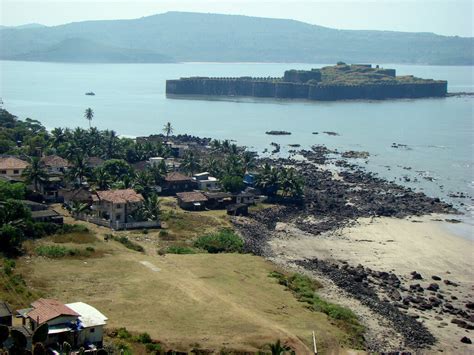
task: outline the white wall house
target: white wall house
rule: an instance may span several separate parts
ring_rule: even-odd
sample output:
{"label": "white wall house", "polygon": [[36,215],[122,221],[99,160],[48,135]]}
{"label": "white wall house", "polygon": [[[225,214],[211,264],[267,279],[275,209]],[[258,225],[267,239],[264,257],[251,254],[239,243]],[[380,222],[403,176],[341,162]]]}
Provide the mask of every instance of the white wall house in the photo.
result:
{"label": "white wall house", "polygon": [[66,304],[67,307],[79,314],[79,324],[77,338],[77,342],[81,344],[93,344],[98,347],[102,347],[104,328],[108,319],[108,318],[95,308],[83,302],[78,302],[74,303]]}
{"label": "white wall house", "polygon": [[193,176],[192,180],[196,183],[199,190],[215,190],[219,188],[219,181],[217,178],[213,177],[207,172],[197,174],[193,175]]}

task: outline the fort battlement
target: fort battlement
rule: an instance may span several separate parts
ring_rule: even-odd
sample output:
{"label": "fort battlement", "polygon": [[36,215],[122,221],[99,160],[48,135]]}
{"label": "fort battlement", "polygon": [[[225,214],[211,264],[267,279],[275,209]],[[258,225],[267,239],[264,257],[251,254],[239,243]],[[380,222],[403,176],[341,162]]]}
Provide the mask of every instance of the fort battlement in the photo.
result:
{"label": "fort battlement", "polygon": [[243,96],[271,98],[302,99],[326,101],[332,100],[371,99],[407,98],[438,97],[447,96],[447,82],[428,79],[422,79],[411,76],[396,76],[395,69],[374,68],[368,64],[358,64],[354,65],[338,64],[339,65],[309,70],[288,70],[280,78],[270,77],[198,77],[182,78],[178,80],[166,80],[166,93],[170,95]]}

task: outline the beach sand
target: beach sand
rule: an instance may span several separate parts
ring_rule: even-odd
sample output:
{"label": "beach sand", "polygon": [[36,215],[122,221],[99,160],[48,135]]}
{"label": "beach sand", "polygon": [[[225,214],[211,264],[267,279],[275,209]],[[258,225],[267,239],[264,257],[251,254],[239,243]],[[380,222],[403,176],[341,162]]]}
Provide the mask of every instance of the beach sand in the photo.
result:
{"label": "beach sand", "polygon": [[[442,281],[437,281],[445,297],[456,307],[464,309],[467,301],[474,301],[474,240],[455,235],[444,220],[451,217],[437,215],[403,219],[388,218],[360,219],[356,225],[318,236],[308,234],[288,224],[278,224],[274,238],[269,242],[275,257],[272,258],[274,262],[291,267],[293,259],[316,258],[330,260],[343,260],[354,266],[359,264],[380,271],[392,271],[401,278],[403,284],[420,283],[423,288],[434,282],[431,277],[435,275],[459,283],[458,287],[445,285]],[[461,344],[460,340],[464,335],[474,340],[474,332],[463,329],[449,322],[456,317],[450,314],[438,314],[439,310],[435,309],[423,312],[410,308],[409,313],[417,313],[421,320],[439,341],[430,351],[442,350],[449,353],[474,353],[474,345]],[[411,280],[411,271],[420,272],[424,280]],[[326,297],[336,297],[336,293],[327,292]],[[450,300],[453,295],[458,300]],[[362,313],[367,310],[359,309]],[[337,297],[339,301],[344,297]]]}

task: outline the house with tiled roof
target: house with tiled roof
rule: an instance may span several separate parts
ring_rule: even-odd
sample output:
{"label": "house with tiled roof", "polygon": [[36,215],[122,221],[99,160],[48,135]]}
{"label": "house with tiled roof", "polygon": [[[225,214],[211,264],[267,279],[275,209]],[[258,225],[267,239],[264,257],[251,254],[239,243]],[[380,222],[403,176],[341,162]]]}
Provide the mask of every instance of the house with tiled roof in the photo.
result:
{"label": "house with tiled roof", "polygon": [[92,350],[102,346],[103,338],[103,327],[106,325],[107,317],[90,305],[80,302],[65,304],[57,300],[41,298],[31,304],[30,308],[18,310],[17,313],[19,317],[23,319],[23,328],[31,330],[32,334],[36,329],[44,324],[48,324],[48,336],[44,344],[46,346],[53,346],[58,343],[61,344],[65,341],[69,343],[74,348],[85,347]]}
{"label": "house with tiled roof", "polygon": [[74,217],[80,219],[103,226],[118,230],[121,229],[144,228],[159,228],[161,223],[157,220],[143,220],[138,213],[144,202],[143,196],[132,189],[113,189],[104,191],[97,191],[91,195],[91,203],[90,207],[91,213],[74,213]]}
{"label": "house with tiled roof", "polygon": [[58,174],[60,175],[65,173],[71,166],[71,164],[65,159],[59,156],[55,155],[48,155],[50,156],[45,156],[41,158],[41,161],[44,165],[49,175],[50,174]]}
{"label": "house with tiled roof", "polygon": [[23,160],[16,157],[10,156],[0,156],[0,176],[5,176],[3,177],[10,178],[21,179],[22,175],[24,171],[30,164]]}
{"label": "house with tiled roof", "polygon": [[194,191],[190,192],[185,192],[177,193],[176,196],[178,200],[178,204],[181,208],[189,210],[201,210],[205,208],[206,203],[208,199],[204,194],[198,191]]}
{"label": "house with tiled roof", "polygon": [[165,176],[162,188],[163,194],[169,195],[173,195],[179,192],[191,191],[195,189],[196,185],[193,181],[191,177],[178,172],[170,172]]}

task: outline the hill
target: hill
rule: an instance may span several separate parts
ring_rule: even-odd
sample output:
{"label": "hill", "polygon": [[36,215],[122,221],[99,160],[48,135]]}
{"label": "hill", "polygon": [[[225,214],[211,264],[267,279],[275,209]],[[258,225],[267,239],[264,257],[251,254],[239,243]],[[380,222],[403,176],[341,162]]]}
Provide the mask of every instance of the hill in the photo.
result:
{"label": "hill", "polygon": [[[130,20],[86,21],[51,27],[19,29],[1,29],[0,34],[0,41],[2,48],[0,59],[22,60],[26,58],[33,58],[40,53],[48,60],[67,60],[56,57],[60,54],[69,61],[75,61],[73,54],[67,55],[62,51],[57,52],[56,46],[69,39],[80,39],[95,42],[106,47],[119,48],[123,51],[137,52],[129,57],[137,61],[149,61],[151,53],[161,54],[179,61],[207,61],[230,62],[235,61],[332,63],[340,60],[348,62],[407,63],[461,65],[474,65],[474,38],[440,36],[432,33],[417,33],[382,31],[339,30],[309,24],[293,20],[260,18],[243,16],[176,12],[169,12],[162,14]],[[50,56],[45,54],[51,50]]]}
{"label": "hill", "polygon": [[84,62],[105,63],[110,62],[119,63],[142,62],[170,62],[174,61],[170,58],[152,51],[139,49],[131,50],[124,48],[109,46],[100,43],[79,38],[71,38],[63,41],[44,50],[38,50],[13,57],[12,59],[17,59],[27,61],[69,62]]}

